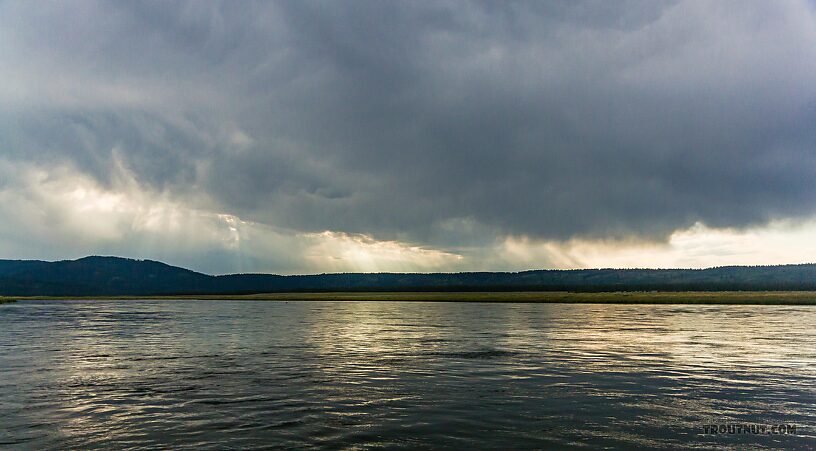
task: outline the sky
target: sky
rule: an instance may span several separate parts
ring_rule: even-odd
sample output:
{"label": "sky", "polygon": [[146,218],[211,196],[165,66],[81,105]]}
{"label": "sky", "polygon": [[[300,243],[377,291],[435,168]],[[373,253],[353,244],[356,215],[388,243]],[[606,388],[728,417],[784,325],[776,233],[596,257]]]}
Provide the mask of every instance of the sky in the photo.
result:
{"label": "sky", "polygon": [[61,260],[96,254],[159,260],[213,274],[241,272],[306,273],[361,271],[454,271],[611,267],[700,267],[741,264],[816,262],[816,3],[809,1],[442,1],[190,1],[0,1],[0,258]]}

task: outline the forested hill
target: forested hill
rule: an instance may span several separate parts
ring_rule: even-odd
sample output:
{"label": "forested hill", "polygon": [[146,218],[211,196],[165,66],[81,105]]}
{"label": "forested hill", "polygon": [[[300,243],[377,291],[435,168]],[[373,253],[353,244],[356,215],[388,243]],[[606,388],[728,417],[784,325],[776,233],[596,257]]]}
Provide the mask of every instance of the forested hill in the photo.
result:
{"label": "forested hill", "polygon": [[496,290],[517,291],[529,290],[554,291],[633,291],[656,290],[680,291],[693,290],[816,290],[816,264],[768,266],[733,266],[694,270],[690,269],[616,269],[536,270],[512,273],[507,272],[437,273],[426,274],[408,273],[353,273],[287,276],[260,274],[243,274],[212,276],[154,261],[107,257],[88,257],[76,260],[51,262],[38,261],[0,260],[0,296],[84,296],[202,294],[227,294],[302,291],[486,291]]}

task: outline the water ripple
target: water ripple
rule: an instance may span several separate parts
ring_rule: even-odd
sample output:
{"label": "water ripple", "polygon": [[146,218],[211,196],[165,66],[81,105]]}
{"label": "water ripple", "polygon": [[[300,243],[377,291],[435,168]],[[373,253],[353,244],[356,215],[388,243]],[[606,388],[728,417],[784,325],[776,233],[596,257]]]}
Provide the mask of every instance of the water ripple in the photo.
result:
{"label": "water ripple", "polygon": [[[0,306],[0,447],[16,449],[112,448],[117,449],[416,448],[681,448],[813,449],[816,438],[816,309],[800,306],[675,306],[340,302],[145,301],[44,302],[28,301]],[[703,434],[703,425],[713,423],[796,424],[797,434],[773,436]]]}

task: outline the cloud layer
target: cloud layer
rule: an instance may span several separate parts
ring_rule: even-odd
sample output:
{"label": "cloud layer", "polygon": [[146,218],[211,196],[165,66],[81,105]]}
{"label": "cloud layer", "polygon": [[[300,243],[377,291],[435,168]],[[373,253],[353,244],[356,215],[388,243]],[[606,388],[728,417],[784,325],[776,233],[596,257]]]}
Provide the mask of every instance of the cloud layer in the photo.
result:
{"label": "cloud layer", "polygon": [[[552,248],[576,242],[666,243],[689,227],[739,230],[812,217],[816,203],[816,8],[808,1],[454,2],[124,2],[0,2],[0,204],[17,219],[2,226],[0,249],[11,256],[111,252],[159,257],[213,271],[424,270],[519,266],[564,266],[563,255]],[[223,217],[251,226],[254,235],[278,243],[248,259],[219,234],[230,227]],[[182,216],[185,240],[177,241],[170,223],[151,222],[140,214],[168,207]],[[75,192],[91,187],[118,207],[118,217],[107,215]],[[167,240],[156,252],[145,252],[145,241]],[[86,242],[67,238],[80,229]],[[51,207],[63,215],[43,217]]]}

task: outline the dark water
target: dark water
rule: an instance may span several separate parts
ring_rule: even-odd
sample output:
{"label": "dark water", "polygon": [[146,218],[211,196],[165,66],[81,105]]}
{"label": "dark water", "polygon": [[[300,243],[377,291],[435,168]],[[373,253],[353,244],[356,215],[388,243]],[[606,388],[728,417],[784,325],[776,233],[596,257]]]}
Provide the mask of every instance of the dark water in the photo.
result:
{"label": "dark water", "polygon": [[[389,448],[563,448],[568,446],[635,448],[816,448],[816,308],[791,306],[669,306],[336,302],[158,301],[77,302],[24,302],[0,306],[0,447],[16,449],[108,449]],[[703,426],[712,423],[793,424],[797,432],[786,435],[705,435]]]}

